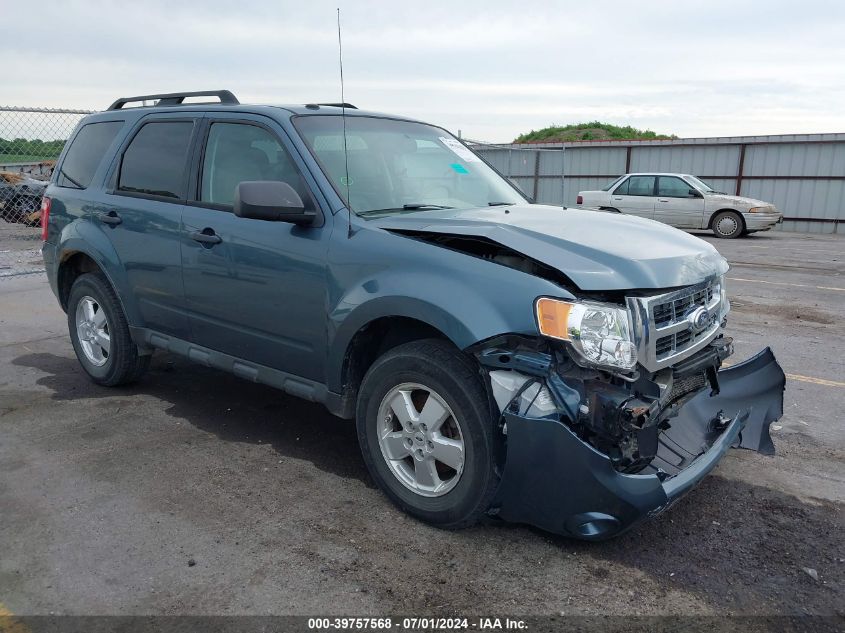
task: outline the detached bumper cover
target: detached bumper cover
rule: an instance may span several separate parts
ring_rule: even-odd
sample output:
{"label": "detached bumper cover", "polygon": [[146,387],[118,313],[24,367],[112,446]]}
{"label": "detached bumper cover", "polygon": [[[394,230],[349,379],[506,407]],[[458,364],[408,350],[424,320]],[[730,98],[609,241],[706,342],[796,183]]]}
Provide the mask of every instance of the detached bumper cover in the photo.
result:
{"label": "detached bumper cover", "polygon": [[600,540],[617,534],[644,518],[659,514],[696,485],[715,467],[730,446],[738,446],[773,455],[774,449],[768,426],[781,416],[785,376],[769,348],[756,356],[742,363],[718,372],[720,393],[712,397],[708,390],[695,396],[671,422],[672,427],[661,435],[660,451],[647,472],[633,475],[616,472],[608,458],[581,440],[564,423],[544,418],[531,418],[505,413],[507,425],[507,454],[501,484],[491,513],[507,521],[530,524],[552,532],[589,540]]}

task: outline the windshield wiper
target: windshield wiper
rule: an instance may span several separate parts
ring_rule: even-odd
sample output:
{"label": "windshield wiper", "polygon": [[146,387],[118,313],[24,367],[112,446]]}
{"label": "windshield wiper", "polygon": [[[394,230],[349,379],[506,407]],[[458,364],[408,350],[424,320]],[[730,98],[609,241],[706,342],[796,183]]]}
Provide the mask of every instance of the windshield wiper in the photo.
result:
{"label": "windshield wiper", "polygon": [[510,206],[518,203],[510,202],[498,201],[495,201],[491,202],[487,202],[488,206]]}
{"label": "windshield wiper", "polygon": [[411,203],[407,204],[404,204],[402,208],[404,210],[436,209],[450,209],[455,208],[450,206],[433,204],[421,203]]}
{"label": "windshield wiper", "polygon": [[364,216],[384,213],[421,210],[434,209],[451,209],[455,207],[442,205],[423,203],[410,203],[404,205],[400,208],[398,207],[394,208],[376,209],[358,212],[358,216]]}

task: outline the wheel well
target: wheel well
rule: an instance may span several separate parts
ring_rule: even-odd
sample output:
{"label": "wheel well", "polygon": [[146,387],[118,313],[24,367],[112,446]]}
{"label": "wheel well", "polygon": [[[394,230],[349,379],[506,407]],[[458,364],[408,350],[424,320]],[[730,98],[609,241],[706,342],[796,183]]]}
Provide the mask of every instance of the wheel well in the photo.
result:
{"label": "wheel well", "polygon": [[348,345],[343,364],[343,385],[342,390],[345,397],[355,398],[364,376],[374,361],[391,349],[412,341],[431,338],[449,340],[440,330],[424,322],[412,318],[398,317],[384,317],[371,321],[357,331]]}
{"label": "wheel well", "polygon": [[71,289],[75,280],[82,274],[94,272],[101,272],[100,268],[92,258],[84,253],[77,252],[64,260],[60,266],[58,273],[58,290],[60,302],[63,309],[67,311],[67,304]]}
{"label": "wheel well", "polygon": [[745,231],[746,227],[744,216],[740,212],[735,209],[727,208],[716,210],[711,216],[708,224],[708,228],[712,229],[714,220],[717,215],[722,212],[730,212],[734,213],[739,216],[743,231]]}

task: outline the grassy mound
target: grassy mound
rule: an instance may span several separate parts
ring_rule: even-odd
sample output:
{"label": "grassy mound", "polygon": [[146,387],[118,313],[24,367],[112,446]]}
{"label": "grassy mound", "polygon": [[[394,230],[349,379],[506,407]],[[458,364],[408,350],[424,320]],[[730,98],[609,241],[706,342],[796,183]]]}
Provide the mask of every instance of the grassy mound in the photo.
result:
{"label": "grassy mound", "polygon": [[515,143],[536,142],[558,142],[588,140],[655,140],[674,139],[679,137],[672,135],[658,134],[650,130],[642,130],[629,126],[619,126],[597,121],[587,123],[573,124],[562,126],[553,125],[542,129],[519,135],[514,141]]}

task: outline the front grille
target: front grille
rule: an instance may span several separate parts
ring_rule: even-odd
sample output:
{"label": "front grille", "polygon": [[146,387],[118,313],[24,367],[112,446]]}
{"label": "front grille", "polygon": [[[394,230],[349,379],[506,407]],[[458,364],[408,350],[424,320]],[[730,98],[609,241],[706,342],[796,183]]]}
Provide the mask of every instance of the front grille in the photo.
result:
{"label": "front grille", "polygon": [[713,286],[711,285],[686,296],[654,305],[653,309],[654,317],[654,325],[658,327],[671,322],[676,321],[682,318],[695,306],[706,306],[713,300]]}
{"label": "front grille", "polygon": [[[638,339],[637,343],[640,362],[648,370],[655,371],[679,361],[699,350],[718,333],[725,312],[722,308],[720,278],[713,278],[706,282],[668,293],[650,297],[629,298],[628,302]],[[692,322],[695,312],[700,308],[706,308],[708,313],[703,327],[697,329]]]}
{"label": "front grille", "polygon": [[658,360],[683,350],[693,344],[701,338],[706,337],[718,320],[718,315],[711,315],[706,328],[701,332],[695,333],[691,330],[686,330],[665,336],[659,338],[656,343],[656,356]]}

